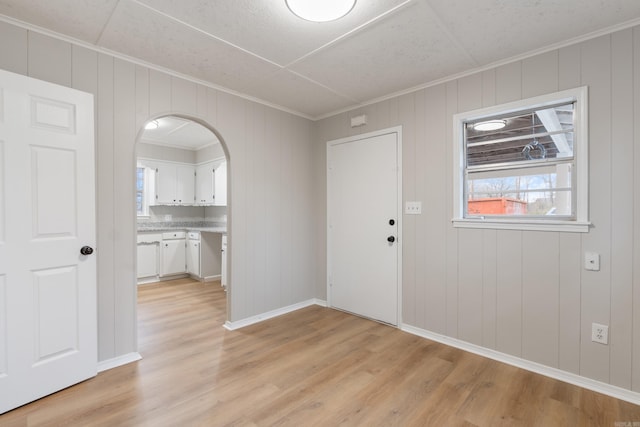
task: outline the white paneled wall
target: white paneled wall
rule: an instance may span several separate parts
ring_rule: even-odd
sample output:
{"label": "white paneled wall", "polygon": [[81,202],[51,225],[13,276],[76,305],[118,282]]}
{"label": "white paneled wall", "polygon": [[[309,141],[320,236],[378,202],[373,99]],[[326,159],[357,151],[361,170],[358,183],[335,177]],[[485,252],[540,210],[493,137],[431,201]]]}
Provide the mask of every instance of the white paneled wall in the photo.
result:
{"label": "white paneled wall", "polygon": [[[640,391],[640,213],[640,148],[640,72],[640,28],[633,28],[569,46],[324,119],[317,123],[314,148],[318,254],[326,252],[325,141],[398,125],[403,125],[403,199],[423,201],[423,214],[403,216],[403,323],[631,390]],[[459,229],[452,228],[452,114],[575,87],[589,85],[590,129],[590,217],[594,227],[586,234],[547,232]],[[590,342],[592,321],[610,325],[610,344],[606,346]],[[595,251],[601,255],[601,271],[595,272],[582,269],[583,251]],[[321,299],[326,293],[326,275],[323,269],[316,270],[316,293]],[[349,128],[349,118],[363,113],[368,115],[368,125],[354,129]]]}
{"label": "white paneled wall", "polygon": [[313,242],[315,234],[313,219],[312,138],[312,122],[274,109],[121,59],[12,25],[0,21],[0,68],[93,93],[96,105],[97,223],[99,337],[99,360],[104,361],[137,351],[136,336],[135,254],[134,250],[136,226],[134,196],[135,143],[144,123],[151,118],[168,114],[177,114],[192,117],[211,126],[225,143],[229,154],[230,196],[231,303],[227,318],[236,321],[310,299],[315,296]]}

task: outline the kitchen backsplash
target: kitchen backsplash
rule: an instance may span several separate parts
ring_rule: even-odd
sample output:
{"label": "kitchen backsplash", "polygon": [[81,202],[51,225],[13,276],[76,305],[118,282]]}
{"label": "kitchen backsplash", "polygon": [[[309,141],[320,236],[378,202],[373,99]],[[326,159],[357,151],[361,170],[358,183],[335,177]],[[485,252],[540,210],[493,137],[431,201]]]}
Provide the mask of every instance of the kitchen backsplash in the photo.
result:
{"label": "kitchen backsplash", "polygon": [[149,209],[149,217],[142,218],[138,218],[138,224],[153,223],[184,223],[205,222],[226,223],[227,219],[227,211],[226,206],[212,206],[208,207],[192,206],[151,206]]}

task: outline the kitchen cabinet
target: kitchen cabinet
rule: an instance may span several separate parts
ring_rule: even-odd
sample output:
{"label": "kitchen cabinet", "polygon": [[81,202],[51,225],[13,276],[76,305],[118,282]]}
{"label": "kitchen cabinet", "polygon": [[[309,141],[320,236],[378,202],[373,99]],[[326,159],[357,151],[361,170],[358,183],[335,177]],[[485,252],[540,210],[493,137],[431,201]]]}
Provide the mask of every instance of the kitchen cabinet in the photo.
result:
{"label": "kitchen cabinet", "polygon": [[159,248],[162,238],[161,234],[157,233],[139,233],[137,237],[137,278],[140,279],[154,277],[158,275]]}
{"label": "kitchen cabinet", "polygon": [[178,232],[172,232],[162,233],[161,255],[162,259],[161,272],[160,276],[166,276],[186,273],[186,234],[183,230]]}
{"label": "kitchen cabinet", "polygon": [[200,232],[189,232],[188,237],[186,243],[186,265],[187,273],[194,276],[201,277],[201,251]]}
{"label": "kitchen cabinet", "polygon": [[219,206],[227,206],[227,163],[225,159],[216,166],[214,173],[214,192],[215,198],[214,205]]}
{"label": "kitchen cabinet", "polygon": [[192,165],[156,161],[156,174],[155,187],[156,193],[154,205],[193,205],[195,201],[195,167]]}
{"label": "kitchen cabinet", "polygon": [[207,163],[200,165],[196,168],[195,193],[196,204],[203,205],[213,205],[215,202],[215,198],[214,194],[215,190],[214,184],[215,174],[214,162],[207,162]]}
{"label": "kitchen cabinet", "polygon": [[195,192],[196,204],[205,205],[226,206],[227,202],[227,164],[226,160],[219,160],[209,162],[199,165],[196,169]]}

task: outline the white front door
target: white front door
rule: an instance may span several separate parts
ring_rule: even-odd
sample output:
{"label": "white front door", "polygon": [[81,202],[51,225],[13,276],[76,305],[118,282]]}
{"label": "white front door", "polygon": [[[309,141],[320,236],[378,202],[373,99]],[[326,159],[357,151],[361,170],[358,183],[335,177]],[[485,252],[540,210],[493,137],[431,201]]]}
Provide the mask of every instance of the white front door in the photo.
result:
{"label": "white front door", "polygon": [[93,95],[0,70],[0,414],[93,376],[97,368],[96,255],[81,255],[82,246],[95,248],[95,213]]}
{"label": "white front door", "polygon": [[328,168],[328,297],[330,306],[394,325],[399,323],[399,260],[400,256],[399,235],[400,206],[399,129],[329,142],[327,156]]}

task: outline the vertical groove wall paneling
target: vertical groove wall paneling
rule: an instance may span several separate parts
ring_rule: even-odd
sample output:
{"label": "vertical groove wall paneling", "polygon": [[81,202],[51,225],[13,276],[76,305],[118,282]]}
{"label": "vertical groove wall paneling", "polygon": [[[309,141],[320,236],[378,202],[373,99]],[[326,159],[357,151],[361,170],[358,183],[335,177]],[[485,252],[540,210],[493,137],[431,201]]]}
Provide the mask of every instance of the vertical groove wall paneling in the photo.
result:
{"label": "vertical groove wall paneling", "polygon": [[115,319],[118,315],[115,298],[115,255],[117,251],[114,239],[115,230],[114,223],[115,184],[113,175],[115,158],[114,143],[114,58],[107,55],[98,54],[98,66],[97,129],[97,148],[96,152],[97,164],[96,172],[97,224],[97,239],[99,255],[97,261],[98,289],[98,324],[99,360],[106,360],[118,356],[115,350],[117,338],[115,327]]}
{"label": "vertical groove wall paneling", "polygon": [[[581,289],[582,255],[582,234],[568,233],[560,233],[559,240],[560,249],[559,272],[560,289],[559,296],[559,317],[560,321],[559,340],[559,368],[576,374],[580,373],[581,329]],[[578,44],[560,49],[558,55],[558,90],[564,90],[581,86],[581,49]]]}
{"label": "vertical groove wall paneling", "polygon": [[552,232],[528,232],[522,233],[523,241],[522,268],[522,298],[523,302],[522,329],[522,355],[525,359],[534,361],[552,367],[558,367],[559,292],[559,246],[558,233]]}
{"label": "vertical groove wall paneling", "polygon": [[145,67],[140,66],[136,66],[135,71],[135,108],[136,114],[135,129],[138,133],[143,130],[147,120],[150,118],[150,104],[149,100],[150,84],[149,70]]}
{"label": "vertical groove wall paneling", "polygon": [[458,113],[458,86],[457,81],[446,82],[446,100],[445,102],[446,114],[444,118],[446,148],[445,152],[444,167],[446,198],[444,201],[446,209],[446,242],[444,250],[446,257],[445,263],[446,273],[445,281],[446,285],[446,304],[445,302],[446,311],[445,316],[446,328],[445,334],[456,339],[458,335],[458,230],[453,228],[450,221],[453,217],[453,137],[452,118],[453,114]]}
{"label": "vertical groove wall paneling", "polygon": [[[414,325],[425,328],[425,320],[427,292],[427,271],[431,262],[427,255],[429,246],[433,244],[427,237],[428,231],[431,224],[428,220],[428,212],[432,210],[434,205],[431,190],[432,184],[428,178],[430,173],[428,169],[432,167],[429,163],[430,143],[433,143],[427,137],[426,123],[424,119],[426,112],[426,90],[422,90],[415,93],[415,120],[412,126],[414,130],[415,152],[416,171],[415,178],[415,189],[416,199],[422,202],[422,214],[417,216],[415,250],[416,254],[415,277],[415,288],[412,300],[414,307]],[[400,206],[401,212],[404,207]]]}
{"label": "vertical groove wall paneling", "polygon": [[29,31],[28,36],[28,75],[31,77],[65,86],[71,87],[72,78],[71,47],[69,43]]}
{"label": "vertical groove wall paneling", "polygon": [[632,235],[633,239],[632,290],[633,297],[632,302],[633,311],[632,316],[632,372],[631,379],[633,391],[640,392],[640,166],[640,149],[636,148],[640,140],[640,118],[640,72],[640,30],[639,26],[632,29],[633,35],[633,83],[633,138],[634,144],[633,157],[634,161],[633,176],[633,226]]}
{"label": "vertical groove wall paneling", "polygon": [[114,242],[118,249],[115,253],[115,302],[120,314],[115,317],[116,341],[116,354],[127,354],[137,351],[136,310],[136,286],[131,285],[136,282],[135,247],[132,237],[136,233],[135,202],[135,193],[132,186],[135,181],[135,141],[137,134],[135,100],[135,67],[132,63],[116,59],[114,65],[114,151],[116,155],[114,159],[114,170],[119,172],[114,175],[114,183],[118,196],[114,198]]}
{"label": "vertical groove wall paneling", "polygon": [[28,30],[14,26],[4,22],[0,22],[0,68],[12,72],[25,75],[28,75]]}
{"label": "vertical groove wall paneling", "polygon": [[632,29],[612,34],[612,108],[611,143],[612,147],[611,158],[612,163],[611,192],[611,317],[609,341],[610,345],[610,380],[611,384],[631,389],[633,310],[633,234],[629,232],[633,227],[633,183],[634,169],[633,160],[634,146],[633,133],[634,129],[633,92],[628,88],[633,87],[633,58],[629,53],[633,49]]}
{"label": "vertical groove wall paneling", "polygon": [[[423,262],[416,257],[417,224],[423,215],[403,215],[403,235],[399,237],[399,241],[402,246],[403,254],[402,265],[397,266],[402,269],[403,283],[398,284],[402,289],[402,320],[410,324],[415,324],[416,316],[415,298],[416,280],[416,262]],[[402,164],[403,176],[408,177],[403,181],[402,196],[402,201],[418,201],[416,190],[416,133],[415,128],[416,122],[415,117],[416,111],[415,92],[399,97],[399,113],[402,118],[402,142],[403,146],[402,153]]]}
{"label": "vertical groove wall paneling", "polygon": [[611,235],[611,87],[611,36],[605,36],[584,42],[582,50],[582,83],[589,86],[589,123],[590,177],[590,212],[593,228],[583,236],[583,250],[600,253],[600,271],[582,271],[582,317],[581,374],[605,382],[609,382],[610,346],[591,342],[591,328],[592,322],[610,325],[611,273],[610,253]]}
{"label": "vertical groove wall paneling", "polygon": [[427,149],[426,158],[423,166],[425,170],[426,198],[423,205],[423,214],[426,230],[424,237],[425,241],[425,263],[424,282],[420,285],[425,287],[424,298],[424,325],[416,325],[430,331],[442,334],[446,334],[446,300],[447,296],[446,263],[446,252],[442,249],[446,247],[447,228],[441,224],[447,224],[449,207],[447,205],[447,184],[449,180],[446,174],[447,168],[445,162],[448,144],[446,136],[449,127],[446,118],[446,112],[442,107],[446,102],[446,86],[442,84],[425,90],[425,99],[426,103],[424,117]]}
{"label": "vertical groove wall paneling", "polygon": [[[465,242],[458,246],[457,259],[464,259],[465,263],[458,263],[458,338],[478,345],[482,345],[483,289],[483,230],[475,229],[459,229],[458,234],[459,242]],[[476,74],[458,79],[458,112],[474,110],[481,107],[483,98],[482,81],[482,74]]]}

